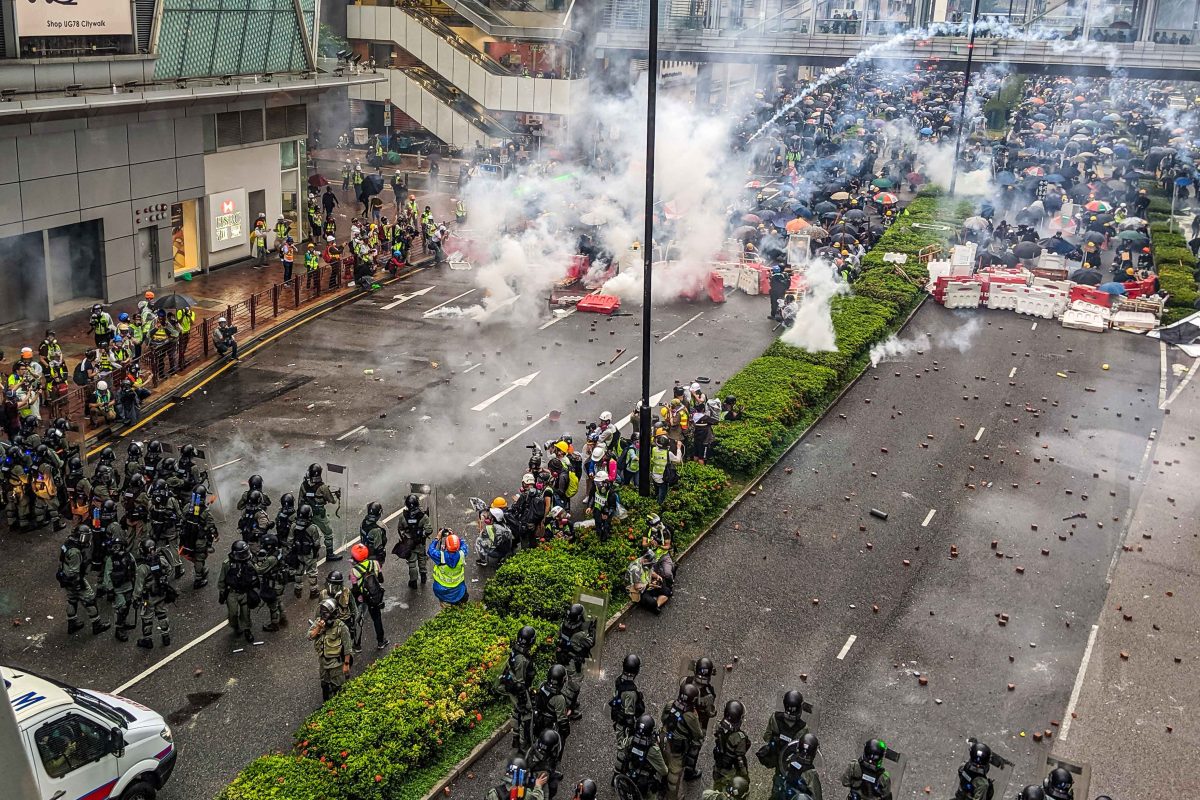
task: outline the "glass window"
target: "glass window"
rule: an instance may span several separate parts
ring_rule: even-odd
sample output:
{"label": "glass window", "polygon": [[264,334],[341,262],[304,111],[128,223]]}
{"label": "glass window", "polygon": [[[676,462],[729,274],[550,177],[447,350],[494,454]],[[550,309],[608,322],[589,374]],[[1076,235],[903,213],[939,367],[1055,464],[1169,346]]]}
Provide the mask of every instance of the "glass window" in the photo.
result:
{"label": "glass window", "polygon": [[280,142],[280,167],[284,170],[297,168],[298,164],[297,158],[296,145],[295,141]]}
{"label": "glass window", "polygon": [[74,770],[103,758],[108,752],[109,731],[91,720],[75,714],[70,715],[46,724],[36,731],[35,738],[44,769],[50,778],[61,778]]}

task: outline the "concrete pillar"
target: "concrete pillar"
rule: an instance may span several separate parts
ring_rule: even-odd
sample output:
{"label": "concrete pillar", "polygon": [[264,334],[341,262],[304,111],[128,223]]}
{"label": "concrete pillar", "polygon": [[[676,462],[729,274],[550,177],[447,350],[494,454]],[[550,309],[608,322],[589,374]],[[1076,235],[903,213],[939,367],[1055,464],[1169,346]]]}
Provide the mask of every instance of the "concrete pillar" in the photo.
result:
{"label": "concrete pillar", "polygon": [[712,96],[712,62],[701,62],[696,65],[695,98],[695,106],[702,111],[710,108]]}

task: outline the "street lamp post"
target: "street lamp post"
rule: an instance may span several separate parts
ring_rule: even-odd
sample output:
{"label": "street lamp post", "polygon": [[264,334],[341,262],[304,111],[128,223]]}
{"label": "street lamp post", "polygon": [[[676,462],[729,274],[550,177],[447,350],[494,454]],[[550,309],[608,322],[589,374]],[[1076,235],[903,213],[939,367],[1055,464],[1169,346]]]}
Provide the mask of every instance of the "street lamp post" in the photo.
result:
{"label": "street lamp post", "polygon": [[950,196],[954,196],[956,188],[959,166],[959,160],[962,138],[962,132],[965,121],[965,107],[970,84],[973,62],[973,56],[977,22],[979,13],[979,0],[973,0],[971,20],[968,36],[968,51],[963,84],[963,92],[960,105],[960,112],[956,132],[955,152],[949,189]]}
{"label": "street lamp post", "polygon": [[638,479],[640,495],[646,497],[651,495],[650,458],[653,445],[650,401],[651,361],[651,324],[654,203],[655,126],[658,62],[659,0],[648,0],[649,16],[647,74],[647,118],[645,160],[646,164],[644,213],[645,219],[642,247],[643,263],[643,276],[641,409],[639,417],[640,450]]}

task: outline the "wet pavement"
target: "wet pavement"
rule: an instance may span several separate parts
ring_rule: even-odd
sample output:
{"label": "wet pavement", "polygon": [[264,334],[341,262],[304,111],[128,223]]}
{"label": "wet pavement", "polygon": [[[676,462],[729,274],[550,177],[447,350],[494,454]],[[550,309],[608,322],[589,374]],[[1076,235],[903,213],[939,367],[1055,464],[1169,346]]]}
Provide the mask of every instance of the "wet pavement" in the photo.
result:
{"label": "wet pavement", "polygon": [[[579,313],[554,320],[539,297],[517,301],[526,322],[480,324],[447,314],[481,296],[468,272],[427,269],[376,294],[333,310],[253,353],[138,430],[136,438],[202,445],[221,500],[215,511],[222,534],[209,568],[216,570],[234,535],[236,499],[248,474],[261,473],[271,498],[296,489],[309,462],[347,465],[347,479],[325,472],[331,485],[344,487],[347,511],[331,520],[342,543],[346,526],[355,534],[367,502],[382,502],[393,538],[395,514],[412,482],[437,484],[437,523],[460,528],[472,518],[467,498],[515,492],[530,452],[524,446],[567,430],[574,432],[609,408],[619,420],[631,411],[640,393],[640,316],[603,317]],[[213,797],[248,760],[272,748],[287,748],[292,731],[320,701],[312,646],[302,637],[314,604],[288,598],[285,605],[291,624],[285,633],[265,634],[250,648],[232,638],[214,583],[195,593],[186,578],[172,613],[173,647],[145,652],[103,636],[66,637],[62,595],[53,582],[60,538],[45,531],[25,536],[9,563],[10,579],[0,593],[0,613],[21,623],[0,640],[1,659],[84,686],[122,693],[173,718],[182,757],[163,798]],[[662,343],[652,364],[656,392],[704,375],[716,386],[766,347],[774,335],[765,316],[766,299],[735,294],[726,305],[674,304],[655,308],[654,332]],[[408,591],[405,567],[388,560],[386,629],[396,643],[438,609],[429,589]],[[373,636],[368,632],[356,671],[375,657]],[[473,596],[481,593],[480,570],[471,565],[467,574]],[[517,379],[537,373],[528,386],[501,393]],[[262,609],[254,613],[256,629],[267,621]]]}
{"label": "wet pavement", "polygon": [[[917,314],[905,335],[930,334],[927,350],[883,363],[869,372],[724,522],[704,539],[678,570],[675,598],[661,618],[636,612],[605,641],[603,682],[588,682],[583,697],[585,720],[573,726],[563,766],[563,793],[585,776],[607,785],[614,757],[606,704],[623,655],[637,651],[644,663],[639,683],[655,716],[675,695],[682,660],[708,654],[725,671],[720,703],[737,698],[747,706],[745,728],[756,742],[785,690],[796,687],[819,709],[825,796],[840,797],[840,770],[875,735],[908,756],[895,797],[952,797],[969,736],[978,737],[1016,763],[994,795],[999,799],[1044,776],[1041,765],[1056,743],[1093,623],[1100,616],[1118,543],[1139,538],[1127,531],[1148,477],[1153,431],[1163,423],[1157,402],[1160,363],[1157,342],[1126,334],[1091,335],[1004,313],[957,314],[930,303]],[[454,787],[454,796],[477,796],[500,772],[509,752],[507,736]],[[1121,771],[1138,773],[1143,791],[1156,778],[1131,750],[1110,746],[1103,755],[1123,761]],[[770,776],[752,758],[752,797],[767,796]],[[1198,651],[1190,633],[1175,649],[1193,663]],[[707,740],[700,763],[710,780],[711,739]],[[686,796],[694,799],[708,783],[689,783]],[[886,522],[869,515],[871,508],[888,513]],[[1194,391],[1177,402],[1195,404]],[[1086,746],[1074,757],[1092,758]],[[1092,737],[1112,735],[1102,726]]]}

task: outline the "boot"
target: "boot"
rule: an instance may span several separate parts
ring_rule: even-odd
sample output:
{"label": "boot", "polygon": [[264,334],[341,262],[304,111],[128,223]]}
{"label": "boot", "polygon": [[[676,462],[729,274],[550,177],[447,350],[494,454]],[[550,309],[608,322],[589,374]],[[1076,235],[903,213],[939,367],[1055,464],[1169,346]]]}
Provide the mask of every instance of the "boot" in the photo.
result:
{"label": "boot", "polygon": [[409,580],[408,587],[411,591],[417,589],[417,582],[414,578],[413,580]]}
{"label": "boot", "polygon": [[332,548],[326,548],[326,562],[334,562],[338,561],[343,560],[344,557],[340,554],[335,552]]}
{"label": "boot", "polygon": [[254,637],[252,632],[249,628],[243,632],[243,636],[245,640],[248,644],[254,644]]}
{"label": "boot", "polygon": [[263,630],[266,632],[278,632],[280,629],[278,624],[274,622],[271,622],[263,626]]}
{"label": "boot", "polygon": [[194,579],[193,584],[193,589],[197,590],[206,586],[209,582],[207,577],[202,577]]}
{"label": "boot", "polygon": [[181,564],[175,566],[174,573],[174,579],[178,580],[183,577],[184,573],[184,566]]}
{"label": "boot", "polygon": [[308,599],[315,599],[319,597],[319,590],[315,588],[311,588],[308,595]]}
{"label": "boot", "polygon": [[423,571],[420,574],[420,582],[423,586],[427,581],[427,573]]}
{"label": "boot", "polygon": [[143,637],[138,639],[136,643],[137,647],[146,649],[148,650],[153,648],[153,640],[149,637]]}
{"label": "boot", "polygon": [[92,634],[96,635],[105,631],[112,627],[112,623],[103,621],[99,619],[92,620]]}
{"label": "boot", "polygon": [[84,623],[76,618],[68,618],[68,635],[73,634],[81,630],[85,627]]}
{"label": "boot", "polygon": [[129,639],[128,635],[122,627],[118,626],[115,630],[115,637],[118,641],[123,642],[127,642]]}
{"label": "boot", "polygon": [[171,643],[171,637],[169,633],[162,633],[160,639],[161,637],[161,643],[163,647],[168,647]]}

